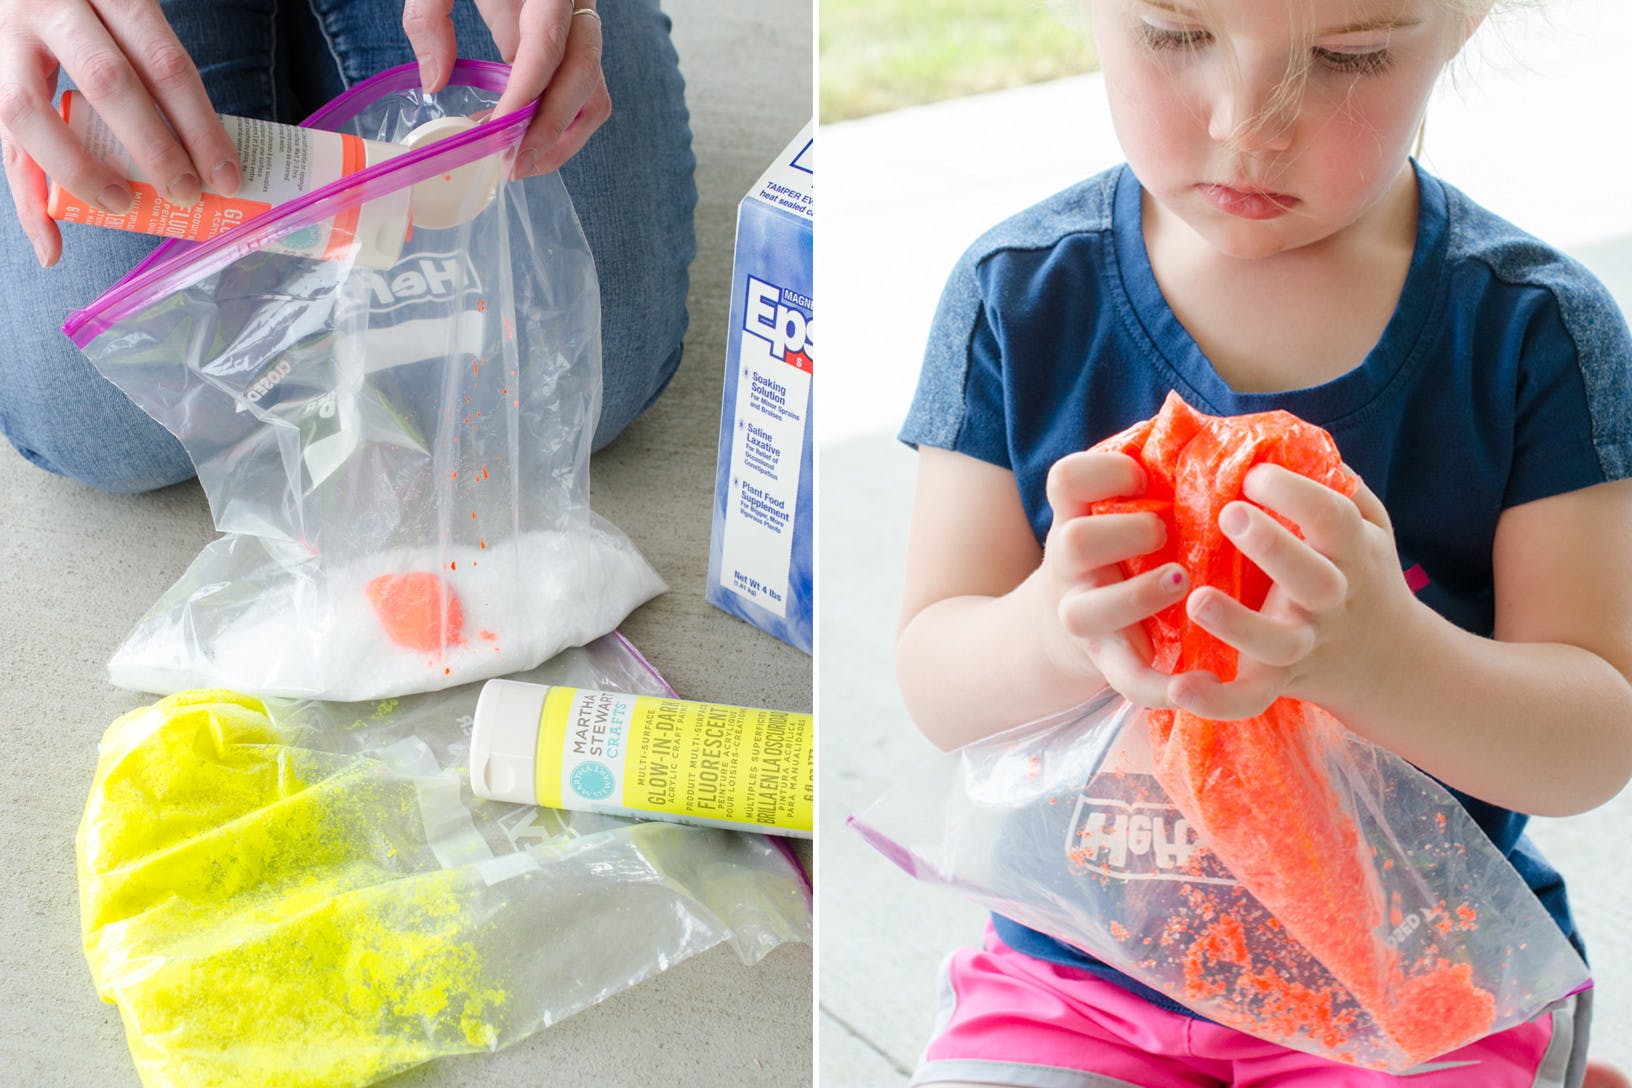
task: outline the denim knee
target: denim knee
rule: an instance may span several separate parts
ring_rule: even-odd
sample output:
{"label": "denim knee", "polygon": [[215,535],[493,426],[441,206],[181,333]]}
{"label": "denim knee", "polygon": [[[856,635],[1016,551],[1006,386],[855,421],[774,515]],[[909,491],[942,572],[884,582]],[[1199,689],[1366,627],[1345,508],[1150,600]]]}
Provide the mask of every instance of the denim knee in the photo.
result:
{"label": "denim knee", "polygon": [[45,470],[107,492],[132,493],[157,489],[191,478],[196,471],[180,442],[92,369],[83,357],[70,350],[25,358],[23,352],[0,358],[0,431],[24,459]]}

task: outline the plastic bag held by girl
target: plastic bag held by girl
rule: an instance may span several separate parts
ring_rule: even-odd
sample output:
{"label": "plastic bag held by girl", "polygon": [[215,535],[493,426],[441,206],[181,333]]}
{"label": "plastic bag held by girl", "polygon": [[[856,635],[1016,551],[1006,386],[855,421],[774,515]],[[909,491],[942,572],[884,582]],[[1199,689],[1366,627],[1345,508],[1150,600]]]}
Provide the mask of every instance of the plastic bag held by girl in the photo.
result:
{"label": "plastic bag held by girl", "polygon": [[[82,936],[97,992],[120,1009],[135,1066],[147,1088],[355,1088],[435,1058],[499,1048],[726,940],[750,964],[784,941],[810,941],[810,890],[794,859],[769,837],[480,801],[470,794],[461,776],[475,689],[359,705],[256,699],[221,690],[182,692],[119,718],[106,734],[78,836]],[[667,688],[627,645],[612,636],[552,658],[532,679],[657,694]]]}
{"label": "plastic bag held by girl", "polygon": [[[1111,692],[1087,706],[944,755],[929,773],[888,795],[854,822],[872,843],[918,878],[951,885],[994,910],[1069,942],[1216,1021],[1286,1046],[1396,1073],[1538,1014],[1547,1004],[1587,984],[1587,968],[1528,887],[1449,791],[1393,754],[1359,738],[1318,706],[1282,698],[1257,718],[1220,723],[1178,711],[1138,709]],[[1214,585],[1254,608],[1263,603],[1270,580],[1221,534],[1216,518],[1255,463],[1279,463],[1347,494],[1356,489],[1327,433],[1282,412],[1223,419],[1201,415],[1172,395],[1159,416],[1097,446],[1126,453],[1143,463],[1149,483],[1143,496],[1095,503],[1094,511],[1154,510],[1168,523],[1168,545],[1126,565],[1130,574],[1177,560],[1196,585]],[[1190,623],[1181,603],[1145,621],[1158,669],[1207,669],[1227,680],[1235,676],[1236,652]]]}
{"label": "plastic bag held by girl", "polygon": [[[504,184],[502,154],[520,140],[531,111],[483,120],[503,89],[506,66],[460,60],[445,90],[426,96],[411,64],[363,81],[305,123],[399,144],[439,118],[477,118],[479,124],[444,124],[455,133],[350,174],[202,243],[168,242],[64,328],[102,373],[184,442],[222,532],[139,623],[109,664],[116,685],[161,693],[219,685],[266,694],[353,700],[435,689],[520,670],[608,632],[664,586],[623,534],[588,508],[588,455],[600,404],[600,309],[594,266],[571,202],[556,175]],[[324,256],[292,254],[307,233],[327,237]],[[371,209],[409,207],[410,223]]]}

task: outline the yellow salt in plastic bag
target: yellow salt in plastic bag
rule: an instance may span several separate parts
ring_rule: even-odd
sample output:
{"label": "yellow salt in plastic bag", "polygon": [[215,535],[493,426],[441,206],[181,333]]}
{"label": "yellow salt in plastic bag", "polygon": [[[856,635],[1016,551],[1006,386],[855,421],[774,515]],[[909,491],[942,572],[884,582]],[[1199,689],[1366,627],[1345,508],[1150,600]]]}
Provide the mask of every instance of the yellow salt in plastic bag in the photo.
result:
{"label": "yellow salt in plastic bag", "polygon": [[604,830],[566,834],[506,850],[496,820],[526,809],[474,801],[425,744],[408,738],[415,765],[328,749],[341,735],[312,704],[292,706],[293,722],[276,720],[261,701],[226,691],[183,692],[121,717],[108,729],[78,839],[84,945],[99,994],[119,1007],[138,1071],[148,1088],[361,1086],[432,1058],[499,1047],[729,936],[749,961],[782,939],[809,939],[799,880],[782,855],[756,837],[602,819]]}

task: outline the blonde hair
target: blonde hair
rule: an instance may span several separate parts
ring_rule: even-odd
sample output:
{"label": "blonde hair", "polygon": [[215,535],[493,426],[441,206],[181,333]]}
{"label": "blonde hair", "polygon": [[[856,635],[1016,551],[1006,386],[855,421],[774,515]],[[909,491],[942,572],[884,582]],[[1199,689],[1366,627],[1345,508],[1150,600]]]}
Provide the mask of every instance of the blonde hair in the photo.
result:
{"label": "blonde hair", "polygon": [[[1262,127],[1277,118],[1291,118],[1302,98],[1307,81],[1314,62],[1307,52],[1294,54],[1289,65],[1267,99],[1253,116],[1238,120],[1234,131],[1226,138],[1228,143],[1237,144],[1244,134]],[[1464,45],[1478,25],[1504,0],[1439,0],[1466,23],[1461,40]],[[1424,139],[1425,122],[1418,130],[1413,144],[1412,155],[1420,154]],[[1214,0],[1197,0],[1204,8]],[[1448,68],[1455,57],[1447,57],[1445,63]]]}

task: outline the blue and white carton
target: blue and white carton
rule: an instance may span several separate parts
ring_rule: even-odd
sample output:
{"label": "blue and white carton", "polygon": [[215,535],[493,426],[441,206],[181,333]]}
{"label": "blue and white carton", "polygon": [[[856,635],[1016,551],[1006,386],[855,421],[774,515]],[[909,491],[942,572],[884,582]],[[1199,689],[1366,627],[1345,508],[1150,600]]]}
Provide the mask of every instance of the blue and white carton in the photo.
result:
{"label": "blue and white carton", "polygon": [[743,199],[739,207],[707,593],[708,602],[809,653],[813,643],[813,481],[812,392],[815,330],[813,314],[813,128],[808,124]]}

